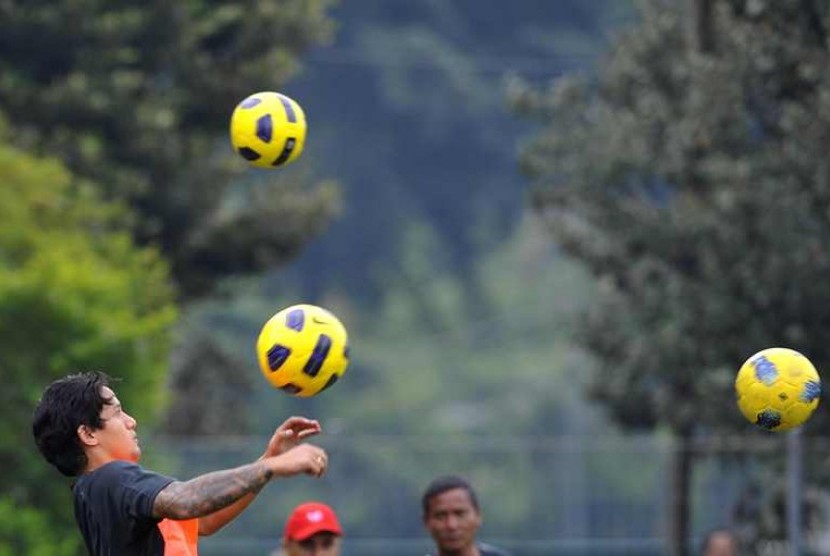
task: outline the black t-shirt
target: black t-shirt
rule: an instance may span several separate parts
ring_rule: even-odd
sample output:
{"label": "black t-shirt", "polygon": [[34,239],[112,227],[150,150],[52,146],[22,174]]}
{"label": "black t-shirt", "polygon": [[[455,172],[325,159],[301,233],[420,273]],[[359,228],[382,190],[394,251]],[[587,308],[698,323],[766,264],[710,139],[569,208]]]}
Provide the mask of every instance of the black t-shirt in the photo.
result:
{"label": "black t-shirt", "polygon": [[124,461],[113,461],[79,478],[73,488],[75,517],[91,556],[162,556],[164,552],[164,542],[157,526],[158,520],[152,517],[152,509],[156,494],[175,479],[144,470],[136,464]]}

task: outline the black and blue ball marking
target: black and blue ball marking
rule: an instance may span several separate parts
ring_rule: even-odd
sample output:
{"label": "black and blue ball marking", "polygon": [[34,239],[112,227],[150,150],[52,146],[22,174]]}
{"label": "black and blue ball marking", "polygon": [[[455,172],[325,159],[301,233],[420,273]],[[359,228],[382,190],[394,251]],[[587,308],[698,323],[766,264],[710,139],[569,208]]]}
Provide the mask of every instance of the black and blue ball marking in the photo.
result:
{"label": "black and blue ball marking", "polygon": [[766,430],[775,430],[781,423],[781,414],[772,410],[765,410],[757,415],[756,422],[757,425]]}
{"label": "black and blue ball marking", "polygon": [[287,137],[280,155],[277,158],[272,164],[272,166],[279,166],[283,164],[288,160],[292,153],[296,145],[296,139],[292,137]]}
{"label": "black and blue ball marking", "polygon": [[294,123],[297,121],[297,117],[290,100],[283,95],[278,95],[278,97],[286,113],[286,117],[289,123]]}
{"label": "black and blue ball marking", "polygon": [[252,149],[248,147],[238,147],[238,153],[244,158],[249,161],[254,161],[260,158],[262,156]]}
{"label": "black and blue ball marking", "polygon": [[[320,393],[321,392],[329,388],[335,384],[339,378],[339,375],[333,373],[329,378],[325,385],[320,389]],[[344,346],[343,354],[344,358],[348,360],[349,358],[350,349],[348,345]]]}
{"label": "black and blue ball marking", "polygon": [[778,378],[778,370],[774,363],[773,363],[763,355],[756,358],[752,361],[752,365],[754,366],[756,378],[761,382],[767,386],[771,386]]}
{"label": "black and blue ball marking", "polygon": [[328,355],[332,345],[332,341],[330,337],[324,334],[320,334],[313,351],[306,363],[303,369],[303,372],[310,377],[316,377],[325,361]]}
{"label": "black and blue ball marking", "polygon": [[337,374],[332,374],[326,384],[320,389],[320,393],[321,392],[327,389],[336,383],[339,377]]}
{"label": "black and blue ball marking", "polygon": [[[287,137],[284,143],[283,148],[279,156],[273,161],[272,166],[279,166],[285,163],[290,157],[296,146],[296,137]],[[296,113],[290,100],[283,95],[277,95],[277,96],[285,111],[287,121],[290,123],[296,123],[298,119]]]}
{"label": "black and blue ball marking", "polygon": [[300,393],[302,389],[298,386],[292,383],[289,383],[285,385],[278,388],[288,394],[295,395]]}
{"label": "black and blue ball marking", "polygon": [[274,344],[268,351],[267,354],[269,369],[273,372],[278,370],[285,362],[291,354],[291,349],[286,346],[278,344]]}
{"label": "black and blue ball marking", "polygon": [[305,321],[305,312],[301,309],[296,309],[291,311],[286,315],[285,320],[285,326],[288,328],[298,332],[302,331]]}
{"label": "black and blue ball marking", "polygon": [[249,97],[241,102],[239,106],[244,109],[249,109],[255,107],[263,101],[257,97]]}
{"label": "black and blue ball marking", "polygon": [[807,381],[804,386],[803,390],[799,397],[800,400],[806,403],[809,403],[817,399],[821,396],[821,384],[816,381]]}
{"label": "black and blue ball marking", "polygon": [[273,134],[273,120],[271,114],[266,114],[259,118],[256,123],[256,136],[265,143],[269,143],[271,141]]}

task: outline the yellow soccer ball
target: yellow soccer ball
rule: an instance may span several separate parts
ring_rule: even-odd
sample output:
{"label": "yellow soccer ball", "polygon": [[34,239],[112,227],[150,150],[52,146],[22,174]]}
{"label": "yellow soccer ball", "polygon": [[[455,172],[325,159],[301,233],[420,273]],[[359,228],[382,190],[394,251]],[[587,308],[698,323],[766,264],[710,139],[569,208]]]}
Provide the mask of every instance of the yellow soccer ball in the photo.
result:
{"label": "yellow soccer ball", "polygon": [[256,348],[260,368],[266,379],[275,387],[291,395],[302,397],[313,396],[332,386],[344,374],[349,362],[348,336],[345,327],[335,315],[321,307],[305,304],[299,304],[281,310],[265,323],[258,337]]}
{"label": "yellow soccer ball", "polygon": [[274,168],[283,166],[297,159],[302,153],[306,136],[307,125],[304,111],[297,102],[285,95],[275,92],[258,92],[242,100],[233,111],[230,124],[230,140],[235,151],[252,165],[263,168]]}
{"label": "yellow soccer ball", "polygon": [[738,406],[743,415],[751,422],[768,431],[783,431],[802,425],[810,416],[818,405],[821,392],[821,386],[819,374],[809,359],[797,351],[786,348],[775,347],[763,350],[751,356],[741,367],[736,378],[735,385]]}

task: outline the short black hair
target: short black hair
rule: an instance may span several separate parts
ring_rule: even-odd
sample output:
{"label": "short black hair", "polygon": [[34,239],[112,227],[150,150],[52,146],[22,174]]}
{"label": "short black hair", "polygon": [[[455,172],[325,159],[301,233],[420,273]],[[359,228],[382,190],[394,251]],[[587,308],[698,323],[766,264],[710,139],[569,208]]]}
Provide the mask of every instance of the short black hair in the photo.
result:
{"label": "short black hair", "polygon": [[34,412],[32,429],[35,442],[42,455],[63,474],[67,476],[77,476],[82,473],[88,462],[77,432],[79,426],[84,425],[96,430],[103,427],[103,421],[100,417],[101,410],[109,401],[102,396],[102,388],[109,385],[111,379],[106,374],[96,371],[68,375],[51,383],[44,391]]}
{"label": "short black hair", "polygon": [[479,504],[477,494],[469,482],[461,476],[455,475],[444,475],[436,478],[429,483],[424,492],[421,499],[423,516],[427,516],[429,511],[432,499],[441,494],[450,490],[459,489],[465,490],[468,494],[472,504],[476,511],[479,512]]}

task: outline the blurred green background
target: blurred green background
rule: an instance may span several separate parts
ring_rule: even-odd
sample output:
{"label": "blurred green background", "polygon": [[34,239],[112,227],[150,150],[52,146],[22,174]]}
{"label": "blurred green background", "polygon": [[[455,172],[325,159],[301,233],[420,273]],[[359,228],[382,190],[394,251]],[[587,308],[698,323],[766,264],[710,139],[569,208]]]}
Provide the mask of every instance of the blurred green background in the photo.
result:
{"label": "blurred green background", "polygon": [[[347,555],[421,554],[431,547],[419,519],[419,491],[436,473],[464,472],[481,491],[485,521],[481,536],[521,554],[691,554],[704,531],[720,525],[736,529],[749,553],[826,554],[826,418],[822,410],[806,425],[800,545],[787,545],[785,436],[763,434],[744,421],[735,408],[732,379],[745,358],[770,345],[802,350],[822,371],[830,357],[830,219],[830,63],[827,38],[830,3],[817,0],[522,0],[509,4],[478,0],[350,1],[317,0],[136,2],[0,1],[0,372],[5,380],[0,438],[0,554],[71,555],[84,553],[71,513],[69,484],[39,458],[29,434],[32,409],[46,383],[77,369],[99,369],[119,378],[118,395],[140,423],[147,466],[185,478],[257,457],[274,426],[293,413],[321,419],[333,467],[324,481],[296,480],[270,486],[243,518],[200,545],[202,554],[267,554],[276,544],[290,506],[312,496],[330,501],[344,518]],[[303,301],[332,309],[349,328],[352,362],[342,382],[315,399],[295,399],[266,386],[252,350],[258,329],[276,310]],[[280,90],[301,103],[310,122],[306,151],[298,162],[277,171],[253,170],[229,148],[227,121],[236,102],[258,90]]]}

